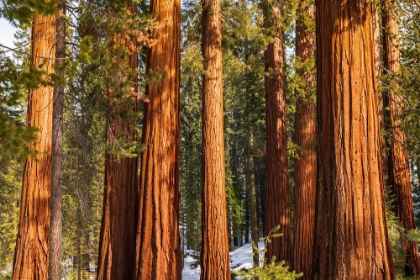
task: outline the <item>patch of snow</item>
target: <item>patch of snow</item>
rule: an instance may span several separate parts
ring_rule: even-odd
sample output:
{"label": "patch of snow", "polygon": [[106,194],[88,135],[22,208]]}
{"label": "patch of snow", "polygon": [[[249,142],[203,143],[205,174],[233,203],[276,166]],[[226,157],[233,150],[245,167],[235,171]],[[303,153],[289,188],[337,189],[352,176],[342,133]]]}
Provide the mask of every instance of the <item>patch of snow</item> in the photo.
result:
{"label": "patch of snow", "polygon": [[[252,260],[252,247],[250,243],[248,243],[230,252],[231,270],[234,271],[238,271],[244,269],[249,269],[253,267]],[[199,265],[197,267],[191,266],[197,262],[196,258],[192,257],[190,253],[184,259],[184,267],[182,273],[182,280],[199,280],[200,278],[201,269]],[[260,250],[263,250],[264,246],[264,242],[259,242],[258,246]],[[262,263],[263,253],[261,251],[260,255],[260,266]]]}

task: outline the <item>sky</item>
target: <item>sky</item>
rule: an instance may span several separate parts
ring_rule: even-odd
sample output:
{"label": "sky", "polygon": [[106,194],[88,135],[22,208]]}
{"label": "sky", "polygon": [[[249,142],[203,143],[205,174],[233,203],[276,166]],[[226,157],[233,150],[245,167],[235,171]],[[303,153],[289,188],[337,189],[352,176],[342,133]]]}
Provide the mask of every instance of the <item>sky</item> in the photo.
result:
{"label": "sky", "polygon": [[4,45],[8,47],[14,47],[13,41],[14,39],[14,34],[16,29],[6,20],[4,18],[0,18],[0,44]]}

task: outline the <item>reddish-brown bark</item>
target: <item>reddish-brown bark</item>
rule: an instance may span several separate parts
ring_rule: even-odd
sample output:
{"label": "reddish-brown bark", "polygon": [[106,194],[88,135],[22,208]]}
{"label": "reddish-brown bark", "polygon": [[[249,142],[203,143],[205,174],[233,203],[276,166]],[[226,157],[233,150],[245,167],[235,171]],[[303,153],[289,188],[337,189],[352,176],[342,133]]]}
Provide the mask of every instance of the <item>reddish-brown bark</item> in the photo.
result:
{"label": "reddish-brown bark", "polygon": [[316,157],[316,142],[315,138],[316,134],[316,106],[315,102],[316,80],[314,72],[315,38],[315,30],[311,30],[311,27],[305,24],[310,20],[314,21],[315,12],[314,5],[305,0],[301,0],[299,6],[298,14],[299,16],[296,28],[296,53],[301,63],[305,65],[302,69],[296,69],[302,80],[303,86],[302,90],[298,94],[298,98],[296,103],[295,126],[295,140],[297,145],[299,145],[298,156],[295,161],[294,172],[295,183],[294,192],[295,204],[294,223],[294,234],[293,261],[292,268],[298,272],[303,272],[303,279],[312,279],[312,270],[313,250],[315,223],[316,180],[317,176]]}
{"label": "reddish-brown bark", "polygon": [[[394,213],[399,219],[406,230],[415,229],[414,212],[410,176],[408,156],[407,150],[405,146],[406,142],[406,134],[402,127],[401,117],[403,116],[404,104],[403,96],[398,91],[398,86],[394,79],[389,81],[391,90],[386,93],[387,97],[384,105],[389,108],[387,123],[390,130],[391,137],[389,147],[388,160],[387,164],[388,170],[388,184],[391,186],[392,194],[395,198],[393,206]],[[391,0],[383,0],[383,16],[382,21],[384,29],[384,67],[388,73],[398,73],[401,67],[399,45],[399,36],[398,25],[395,16],[395,1]],[[407,264],[405,269],[407,276],[420,276],[420,261],[417,242],[403,242],[402,246],[406,254],[405,260]]]}
{"label": "reddish-brown bark", "polygon": [[203,9],[202,20],[203,25],[202,48],[204,59],[203,90],[203,109],[202,113],[203,121],[203,181],[202,204],[202,240],[201,263],[201,280],[230,279],[230,270],[226,200],[225,171],[224,132],[222,59],[222,25],[220,13],[221,9],[220,0],[202,0]]}
{"label": "reddish-brown bark", "polygon": [[316,0],[317,67],[317,125],[318,169],[316,224],[316,242],[313,272],[313,279],[395,279],[395,273],[388,241],[382,175],[377,93],[374,64],[374,55],[371,0],[345,1]]}
{"label": "reddish-brown bark", "polygon": [[[50,213],[49,205],[51,181],[51,156],[53,93],[53,87],[47,86],[42,86],[37,89],[30,90],[28,99],[27,120],[27,126],[39,128],[38,140],[31,143],[31,148],[36,149],[40,152],[37,159],[31,157],[26,160],[24,170],[22,188],[21,207],[13,270],[13,279],[17,280],[26,279],[48,279],[49,249]],[[49,74],[54,72],[56,20],[56,16],[46,16],[36,15],[33,20],[32,33],[31,65],[37,67],[43,63],[42,69]]]}
{"label": "reddish-brown bark", "polygon": [[[118,160],[115,156],[107,153],[105,157],[105,183],[102,221],[99,248],[97,279],[132,279],[135,272],[135,247],[136,233],[138,186],[138,159],[124,157]],[[137,101],[130,91],[127,96],[116,98],[114,95],[114,90],[109,87],[107,95],[109,106],[114,112],[109,112],[110,118],[107,123],[106,132],[107,143],[112,143],[117,138],[124,138],[128,141],[133,141],[136,139],[135,124],[134,120],[126,120],[118,116],[119,113],[137,111]],[[131,69],[136,70],[138,65],[136,49],[132,47],[135,43],[127,40],[127,35],[123,33],[114,37],[115,45],[122,44],[127,45],[129,52],[127,66]],[[137,93],[137,78],[135,77],[130,88]],[[137,10],[135,3],[129,9],[131,13],[135,13]]]}
{"label": "reddish-brown bark", "polygon": [[281,11],[279,5],[274,5],[271,1],[263,0],[263,7],[265,14],[265,26],[273,35],[273,43],[268,44],[265,54],[265,69],[266,73],[265,80],[266,106],[266,129],[267,141],[266,145],[267,149],[266,170],[267,177],[266,188],[266,198],[264,228],[264,234],[267,235],[275,226],[280,225],[280,231],[284,235],[273,239],[268,246],[266,256],[269,260],[276,255],[276,261],[285,260],[287,264],[291,264],[291,255],[292,251],[291,240],[290,203],[290,194],[288,178],[287,141],[286,118],[286,109],[284,79],[284,57],[283,42],[281,26]]}
{"label": "reddish-brown bark", "polygon": [[142,154],[139,215],[136,242],[136,279],[174,280],[181,279],[182,266],[180,246],[179,223],[179,173],[180,123],[179,117],[180,99],[180,0],[151,0],[151,12],[157,15],[156,19],[160,24],[159,28],[152,33],[156,43],[148,49],[147,70],[160,70],[167,75],[157,85],[148,85],[145,92],[150,101],[145,105],[144,113],[142,142],[148,145]]}

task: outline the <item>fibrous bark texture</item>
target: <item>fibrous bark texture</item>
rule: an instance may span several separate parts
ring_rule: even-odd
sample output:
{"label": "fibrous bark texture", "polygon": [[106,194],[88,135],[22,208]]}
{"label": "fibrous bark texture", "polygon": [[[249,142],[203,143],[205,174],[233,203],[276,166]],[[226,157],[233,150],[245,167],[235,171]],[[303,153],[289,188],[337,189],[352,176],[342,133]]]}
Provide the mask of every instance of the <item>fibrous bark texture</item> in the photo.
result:
{"label": "fibrous bark texture", "polygon": [[[47,86],[42,86],[37,89],[30,90],[28,99],[27,120],[27,126],[39,128],[38,140],[31,143],[31,148],[36,149],[40,152],[37,158],[28,158],[25,163],[23,178],[20,216],[13,271],[13,279],[17,280],[26,279],[48,279],[49,249],[50,214],[49,205],[51,181],[51,154],[53,95],[53,87]],[[42,70],[49,74],[54,72],[54,67],[56,31],[56,16],[46,16],[36,15],[33,20],[32,33],[31,65],[35,67],[43,64]]]}
{"label": "fibrous bark texture", "polygon": [[179,224],[179,181],[180,121],[179,116],[180,99],[180,0],[154,0],[150,2],[151,12],[157,15],[156,19],[160,24],[158,29],[152,32],[156,43],[148,49],[147,70],[159,70],[167,74],[157,85],[148,85],[146,91],[149,101],[145,106],[144,111],[143,131],[142,142],[148,145],[142,155],[141,164],[140,204],[139,209],[138,229],[136,243],[136,260],[137,270],[136,279],[174,280],[181,279],[182,266],[180,245]]}
{"label": "fibrous bark texture", "polygon": [[203,90],[203,171],[202,214],[202,240],[201,263],[201,280],[230,279],[230,268],[227,220],[225,174],[224,131],[222,59],[222,34],[220,10],[220,0],[204,0],[202,4],[203,10],[202,19],[203,27],[202,48],[204,59]]}
{"label": "fibrous bark texture", "polygon": [[[64,85],[56,85],[54,88],[53,98],[54,98],[53,106],[52,133],[52,169],[51,192],[50,209],[51,213],[50,220],[50,246],[49,279],[53,280],[57,279],[61,279],[61,265],[62,221],[63,217],[62,206],[62,189],[63,157],[63,131]],[[63,69],[58,69],[63,66],[65,55],[65,20],[64,16],[65,12],[65,4],[59,4],[56,25],[57,34],[56,37],[56,75],[64,78],[64,73]]]}
{"label": "fibrous bark texture", "polygon": [[374,64],[374,55],[371,0],[350,0],[316,0],[317,67],[317,125],[318,169],[316,226],[313,279],[395,279],[395,273],[388,241],[382,176],[377,94]]}
{"label": "fibrous bark texture", "polygon": [[316,133],[316,106],[315,102],[316,80],[314,70],[315,40],[315,30],[311,30],[311,27],[307,25],[309,20],[314,21],[315,12],[313,4],[309,4],[307,0],[301,0],[299,6],[298,15],[298,19],[296,27],[296,54],[300,61],[302,68],[296,70],[299,75],[303,86],[297,94],[298,98],[296,103],[295,126],[295,140],[297,145],[299,145],[298,156],[295,161],[294,172],[295,185],[294,190],[295,205],[294,226],[293,269],[298,272],[303,272],[303,279],[312,279],[312,270],[313,250],[315,222],[316,180],[317,176],[316,147],[316,143],[315,139]]}
{"label": "fibrous bark texture", "polygon": [[263,6],[265,13],[265,24],[266,28],[273,36],[273,43],[268,44],[265,54],[265,63],[266,123],[267,147],[266,172],[267,179],[266,186],[266,197],[264,229],[265,237],[275,226],[280,225],[280,231],[284,236],[274,238],[268,246],[266,257],[270,260],[275,255],[277,261],[284,260],[290,265],[292,249],[291,242],[290,201],[290,193],[288,179],[287,140],[286,117],[286,109],[284,79],[284,60],[283,39],[281,27],[281,12],[279,4],[273,4],[271,1],[263,0]]}
{"label": "fibrous bark texture", "polygon": [[[97,278],[100,280],[105,279],[132,279],[135,272],[135,248],[137,212],[138,186],[138,159],[125,157],[118,159],[116,155],[112,155],[107,153],[105,157],[105,182],[102,219],[99,247]],[[136,132],[134,127],[136,124],[134,120],[123,119],[119,114],[126,115],[137,111],[137,99],[130,93],[118,98],[114,96],[115,89],[108,89],[107,95],[109,106],[114,111],[107,114],[112,116],[107,122],[106,133],[107,143],[111,143],[117,139],[123,138],[127,141],[134,141],[136,138]],[[115,45],[124,44],[128,47],[129,54],[126,63],[129,65],[125,66],[136,71],[138,64],[137,53],[134,47],[135,43],[128,40],[126,34],[122,33],[114,37]],[[133,80],[131,87],[136,94],[137,91],[137,80],[136,76]],[[137,12],[136,5],[132,4],[129,8],[129,12],[133,13]]]}
{"label": "fibrous bark texture", "polygon": [[[388,162],[388,184],[391,186],[392,194],[395,198],[393,206],[394,213],[399,219],[406,230],[415,229],[413,202],[410,178],[408,155],[406,147],[406,136],[405,132],[401,126],[404,106],[403,96],[398,91],[398,86],[394,78],[389,82],[391,90],[386,93],[387,97],[384,105],[389,108],[387,122],[391,136],[389,147]],[[401,67],[399,45],[399,36],[398,25],[395,15],[395,1],[391,0],[384,0],[384,8],[382,21],[384,29],[384,67],[388,73],[395,74],[399,72]],[[420,276],[420,261],[417,242],[407,241],[402,243],[402,247],[406,254],[405,260],[407,264],[404,269],[407,276]]]}

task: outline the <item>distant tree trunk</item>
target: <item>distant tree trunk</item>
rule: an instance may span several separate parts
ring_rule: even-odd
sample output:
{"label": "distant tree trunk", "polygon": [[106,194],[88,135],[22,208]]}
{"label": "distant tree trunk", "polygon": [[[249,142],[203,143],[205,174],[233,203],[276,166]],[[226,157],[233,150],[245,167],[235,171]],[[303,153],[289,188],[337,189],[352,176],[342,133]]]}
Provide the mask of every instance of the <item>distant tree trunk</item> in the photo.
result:
{"label": "distant tree trunk", "polygon": [[[388,117],[387,121],[391,136],[389,148],[388,161],[388,172],[389,176],[388,181],[395,199],[393,206],[394,213],[399,219],[406,230],[415,229],[413,202],[410,178],[410,171],[407,151],[405,146],[406,144],[406,135],[404,129],[401,127],[404,110],[404,102],[402,94],[398,90],[398,84],[393,77],[389,82],[390,89],[387,93],[384,106],[389,108]],[[383,16],[382,21],[384,29],[384,67],[388,73],[398,73],[401,67],[399,45],[399,36],[398,25],[395,17],[396,5],[394,0],[384,0],[383,5]],[[417,242],[403,242],[402,246],[406,254],[405,260],[407,264],[404,269],[407,276],[420,276],[420,261]]]}
{"label": "distant tree trunk", "polygon": [[230,279],[230,268],[227,220],[225,174],[224,128],[223,97],[222,56],[222,28],[220,0],[203,0],[202,25],[203,25],[202,48],[204,59],[203,92],[203,109],[202,113],[203,121],[203,173],[202,212],[202,240],[201,263],[201,280]]}
{"label": "distant tree trunk", "polygon": [[[257,208],[256,185],[255,173],[254,152],[253,154],[254,146],[254,135],[251,127],[248,134],[248,177],[249,175],[248,184],[249,188],[248,189],[249,197],[251,234],[252,240],[258,249],[258,243],[259,239],[257,219]],[[259,266],[259,252],[253,247],[253,259],[254,267]]]}
{"label": "distant tree trunk", "polygon": [[[375,68],[375,76],[378,77],[382,74],[381,43],[381,28],[379,18],[379,12],[380,8],[376,5],[374,5],[373,14],[373,26],[374,46]],[[378,91],[378,106],[379,120],[381,132],[385,127],[385,119],[384,100],[384,96],[381,91]],[[383,174],[384,183],[386,178],[388,175],[387,161],[386,137],[381,134],[381,142]],[[377,81],[379,86],[381,82],[378,78]]]}
{"label": "distant tree trunk", "polygon": [[377,91],[376,87],[372,19],[372,9],[370,0],[349,1],[345,0],[316,0],[317,67],[317,127],[318,163],[316,229],[313,274],[313,279],[395,279],[395,271],[389,246],[382,177]]}
{"label": "distant tree trunk", "polygon": [[[107,153],[105,156],[105,184],[102,221],[99,245],[98,264],[97,278],[100,280],[105,279],[132,279],[135,272],[135,255],[136,223],[137,218],[136,211],[138,192],[138,160],[136,157],[132,158],[124,157],[118,160],[117,156]],[[137,111],[137,99],[130,95],[117,98],[113,93],[114,89],[109,89],[107,95],[109,105],[113,112],[108,112],[111,117],[107,122],[106,133],[106,139],[108,143],[112,143],[117,138],[123,138],[127,141],[133,141],[136,139],[135,124],[133,120],[126,120],[117,115]],[[137,70],[138,63],[136,50],[131,49],[134,42],[128,41],[126,34],[123,33],[114,37],[116,45],[121,44],[126,44],[129,51],[127,65],[130,69]],[[132,84],[133,92],[137,93],[137,77],[134,77]],[[131,13],[137,13],[136,5],[133,4],[128,8]]]}
{"label": "distant tree trunk", "polygon": [[[39,128],[38,139],[30,144],[32,148],[40,152],[36,159],[31,157],[26,159],[23,176],[20,216],[13,268],[13,279],[17,280],[26,279],[48,279],[49,249],[50,217],[49,205],[51,181],[52,122],[53,100],[53,87],[47,86],[42,86],[37,89],[33,89],[29,91],[27,115],[27,126]],[[54,65],[56,37],[56,16],[48,16],[36,15],[33,20],[32,31],[32,44],[31,51],[32,57],[31,66],[36,67],[43,65],[42,69],[49,74],[54,73]]]}
{"label": "distant tree trunk", "polygon": [[146,94],[149,99],[149,103],[145,104],[144,113],[142,142],[148,145],[142,154],[141,165],[140,202],[139,210],[138,229],[136,241],[136,279],[153,279],[157,280],[174,279],[181,279],[182,267],[180,244],[179,224],[180,214],[179,173],[180,163],[179,159],[180,145],[180,117],[179,113],[180,101],[180,0],[152,0],[150,4],[151,12],[157,15],[156,20],[162,25],[152,34],[157,43],[149,48],[147,59],[147,71],[160,69],[164,73],[168,74],[156,85],[147,85]]}
{"label": "distant tree trunk", "polygon": [[315,102],[316,88],[316,78],[314,72],[315,38],[315,30],[312,30],[307,21],[311,19],[314,23],[314,5],[305,0],[301,0],[299,5],[297,26],[296,27],[296,54],[301,63],[305,64],[302,69],[297,69],[297,73],[302,79],[303,86],[298,94],[298,98],[296,103],[295,126],[295,138],[296,143],[299,147],[298,156],[295,161],[295,169],[294,171],[295,185],[294,189],[295,193],[294,238],[293,269],[299,272],[303,272],[303,279],[312,279],[312,268],[315,220],[316,182],[317,175],[316,158],[316,106]]}
{"label": "distant tree trunk", "polygon": [[[250,242],[250,234],[249,236],[250,230],[250,211],[249,207],[245,207],[244,220],[244,240],[245,244],[251,243]],[[249,206],[250,198],[249,196],[250,194],[246,189],[247,184],[249,184],[249,178],[246,178],[248,177],[244,175],[245,179],[244,180],[244,184],[243,186],[245,194],[245,199],[244,204]]]}
{"label": "distant tree trunk", "polygon": [[[62,185],[63,163],[63,125],[64,93],[64,85],[55,85],[53,96],[54,100],[53,105],[52,132],[52,169],[51,192],[50,209],[51,213],[50,220],[50,236],[49,279],[53,280],[57,279],[61,279],[62,231],[62,221],[63,217],[62,202]],[[65,12],[65,3],[61,3],[58,7],[56,26],[57,33],[56,36],[56,60],[55,64],[57,76],[64,78],[64,70],[59,68],[64,64],[65,53],[66,19],[64,18]]]}
{"label": "distant tree trunk", "polygon": [[265,216],[264,234],[267,235],[275,226],[280,225],[280,231],[283,235],[282,237],[274,238],[268,246],[266,255],[269,261],[275,255],[277,261],[284,260],[290,265],[292,249],[291,240],[290,203],[290,193],[288,181],[287,141],[286,120],[286,108],[284,78],[284,61],[283,38],[281,27],[281,11],[280,4],[274,4],[267,0],[263,0],[263,7],[265,15],[265,27],[268,33],[273,36],[274,42],[269,44],[265,52],[265,82],[266,104],[266,126],[267,144],[266,175],[267,173]]}

